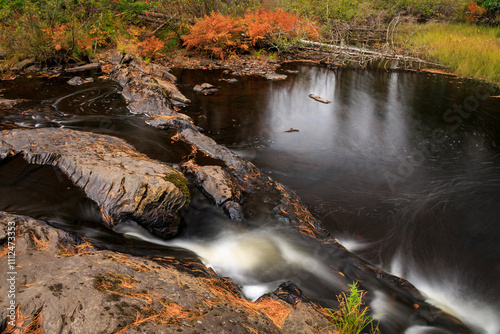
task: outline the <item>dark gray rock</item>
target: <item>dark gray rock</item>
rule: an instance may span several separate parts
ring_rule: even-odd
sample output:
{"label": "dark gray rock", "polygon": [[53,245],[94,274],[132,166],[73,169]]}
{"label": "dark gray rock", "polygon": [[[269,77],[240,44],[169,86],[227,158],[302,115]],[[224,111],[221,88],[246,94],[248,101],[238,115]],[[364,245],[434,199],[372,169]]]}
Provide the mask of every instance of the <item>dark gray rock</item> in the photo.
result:
{"label": "dark gray rock", "polygon": [[149,77],[143,78],[140,74],[134,77],[133,72],[127,72],[128,80],[122,91],[122,94],[128,102],[128,106],[131,112],[137,114],[143,114],[151,116],[156,115],[163,115],[165,116],[172,115],[173,111],[168,100],[165,98],[163,89],[158,85],[155,79]]}
{"label": "dark gray rock", "polygon": [[82,85],[84,82],[84,81],[81,77],[77,76],[76,76],[71,79],[67,81],[68,84],[76,86],[78,85]]}
{"label": "dark gray rock", "polygon": [[233,220],[236,221],[242,222],[244,218],[244,217],[241,205],[237,202],[233,201],[226,201],[222,206],[227,215]]}
{"label": "dark gray rock", "polygon": [[[135,66],[131,66],[119,68],[110,72],[112,76],[123,88],[122,94],[128,102],[128,106],[131,112],[138,114],[143,114],[154,117],[159,116],[178,116],[176,122],[180,120],[180,114],[176,113],[172,109],[174,105],[183,106],[192,102],[184,96],[170,79],[166,79],[165,76],[161,77],[154,77],[144,73],[147,69],[140,67],[141,63],[134,62]],[[156,124],[160,125],[168,123],[173,120],[157,119]],[[184,124],[179,128],[191,127],[192,125],[188,124]],[[166,74],[167,67],[162,67]],[[169,75],[176,79],[170,73]]]}
{"label": "dark gray rock", "polygon": [[160,87],[164,89],[169,99],[174,103],[174,102],[178,102],[182,105],[186,105],[192,102],[182,94],[178,89],[175,84],[168,80],[161,79],[156,77],[156,81]]}
{"label": "dark gray rock", "polygon": [[39,65],[41,64],[36,64],[32,65],[26,68],[26,71],[31,72],[41,72],[42,70],[41,66]]}
{"label": "dark gray rock", "polygon": [[101,209],[106,222],[110,225],[129,219],[135,220],[151,232],[166,237],[172,237],[176,235],[180,217],[178,213],[185,209],[189,202],[189,192],[187,188],[187,181],[182,174],[169,166],[150,159],[122,140],[114,137],[64,129],[47,128],[34,130],[10,130],[0,132],[0,159],[20,153],[28,163],[52,165],[58,167],[76,185],[82,188],[88,197],[96,202]]}
{"label": "dark gray rock", "polygon": [[122,52],[118,51],[112,53],[108,56],[108,60],[111,64],[115,65],[119,65],[122,62],[123,56]]}
{"label": "dark gray rock", "polygon": [[229,175],[219,166],[203,166],[198,169],[195,175],[198,182],[200,186],[204,191],[217,205],[221,205],[227,201],[236,197],[233,193],[231,183],[231,179]]}
{"label": "dark gray rock", "polygon": [[124,87],[130,82],[132,78],[131,77],[128,69],[127,68],[123,68],[115,67],[110,73],[113,77],[115,81],[116,81],[123,87]]}
{"label": "dark gray rock", "polygon": [[31,59],[26,59],[20,62],[19,62],[15,65],[12,68],[13,71],[19,71],[30,65],[31,65],[35,62],[35,58],[29,58]]}
{"label": "dark gray rock", "polygon": [[136,69],[140,71],[141,73],[158,78],[161,78],[174,82],[178,79],[170,73],[170,69],[164,66],[156,64],[146,64],[142,61],[138,59],[134,59],[130,64]]}
{"label": "dark gray rock", "polygon": [[208,83],[204,83],[200,85],[196,85],[193,89],[196,93],[199,93],[205,95],[209,95],[213,94],[218,91],[218,87],[217,89],[214,85]]}
{"label": "dark gray rock", "polygon": [[197,131],[190,128],[186,128],[181,131],[178,138],[194,146],[200,151],[212,158],[222,160],[227,166],[235,168],[238,172],[245,174],[260,174],[257,168],[250,162],[242,158],[229,149],[222,145],[218,145],[213,139]]}
{"label": "dark gray rock", "polygon": [[197,131],[197,127],[194,124],[192,120],[189,116],[182,114],[174,114],[170,116],[156,115],[151,119],[146,121],[146,123],[157,128],[163,129],[172,128],[178,130],[189,128]]}
{"label": "dark gray rock", "polygon": [[128,64],[133,61],[135,57],[131,54],[127,54],[129,53],[125,54],[125,55],[122,60],[122,64]]}

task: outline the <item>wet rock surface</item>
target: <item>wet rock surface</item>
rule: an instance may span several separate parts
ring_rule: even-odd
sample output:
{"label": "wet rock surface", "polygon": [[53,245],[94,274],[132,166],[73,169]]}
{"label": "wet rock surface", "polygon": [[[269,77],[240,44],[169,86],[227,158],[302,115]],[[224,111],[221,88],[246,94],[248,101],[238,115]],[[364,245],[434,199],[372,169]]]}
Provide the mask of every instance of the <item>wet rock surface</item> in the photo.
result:
{"label": "wet rock surface", "polygon": [[[7,249],[7,226],[16,226],[16,302],[19,326],[23,327],[29,324],[45,333],[114,333],[120,331],[128,333],[256,333],[316,333],[329,324],[309,303],[289,304],[269,295],[254,303],[244,300],[229,282],[219,278],[198,262],[190,262],[160,256],[153,259],[107,250],[97,250],[92,244],[78,236],[53,227],[40,220],[0,212],[0,244],[3,250]],[[8,299],[3,297],[0,301],[0,330],[5,330],[9,320]],[[0,296],[7,296],[9,287],[3,283],[0,287]],[[0,270],[5,273],[9,271],[6,261],[0,261]]]}
{"label": "wet rock surface", "polygon": [[110,76],[120,84],[123,89],[122,94],[128,102],[129,109],[134,113],[152,116],[176,116],[173,109],[177,105],[183,105],[190,102],[177,88],[174,83],[176,79],[169,71],[167,67],[153,64],[147,65],[137,60],[133,60],[129,66],[123,65],[111,68],[109,72]]}
{"label": "wet rock surface", "polygon": [[6,99],[0,98],[0,107],[11,107],[20,103],[24,100],[20,99]]}
{"label": "wet rock surface", "polygon": [[288,77],[286,75],[271,73],[269,73],[264,76],[267,80],[274,81],[284,80]]}
{"label": "wet rock surface", "polygon": [[214,201],[217,205],[221,205],[234,197],[236,197],[231,188],[231,183],[228,174],[219,166],[201,166],[196,173],[197,180],[202,188]]}
{"label": "wet rock surface", "polygon": [[80,77],[76,76],[74,77],[67,82],[68,84],[76,86],[78,85],[82,85],[84,82],[84,80]]}
{"label": "wet rock surface", "polygon": [[214,85],[207,83],[203,83],[199,85],[197,85],[192,89],[197,93],[199,93],[205,95],[211,95],[218,91],[218,87],[217,89]]}
{"label": "wet rock surface", "polygon": [[151,232],[166,237],[171,237],[176,234],[179,221],[178,215],[189,203],[189,193],[186,186],[187,182],[181,173],[169,166],[152,160],[138,152],[124,141],[113,137],[64,129],[46,128],[34,130],[9,130],[0,132],[0,158],[21,154],[29,163],[53,165],[61,169],[75,185],[81,187],[88,197],[96,202],[101,209],[105,219],[111,225],[127,219],[133,219],[139,222]]}

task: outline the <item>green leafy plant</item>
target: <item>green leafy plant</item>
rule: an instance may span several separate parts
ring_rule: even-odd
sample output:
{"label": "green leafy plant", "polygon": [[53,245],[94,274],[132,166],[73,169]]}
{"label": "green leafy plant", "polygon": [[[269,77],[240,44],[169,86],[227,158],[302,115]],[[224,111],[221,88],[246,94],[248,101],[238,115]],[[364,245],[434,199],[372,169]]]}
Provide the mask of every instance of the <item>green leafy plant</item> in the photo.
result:
{"label": "green leafy plant", "polygon": [[480,4],[490,11],[496,11],[500,10],[500,0],[483,0],[477,2]]}
{"label": "green leafy plant", "polygon": [[357,282],[353,282],[353,284],[349,285],[349,292],[347,296],[344,292],[337,297],[340,303],[339,308],[336,310],[326,309],[330,314],[330,322],[332,326],[335,326],[339,334],[349,334],[372,333],[380,333],[378,327],[374,322],[375,319],[369,315],[369,307],[364,306],[363,298],[367,292],[358,289],[358,285]]}

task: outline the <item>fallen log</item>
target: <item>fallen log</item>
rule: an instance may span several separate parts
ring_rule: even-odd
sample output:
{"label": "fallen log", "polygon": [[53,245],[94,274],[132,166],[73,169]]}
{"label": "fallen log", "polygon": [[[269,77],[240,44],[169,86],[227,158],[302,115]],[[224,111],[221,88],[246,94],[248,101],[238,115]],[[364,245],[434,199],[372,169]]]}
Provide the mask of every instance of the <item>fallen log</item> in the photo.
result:
{"label": "fallen log", "polygon": [[300,47],[301,49],[305,49],[325,52],[337,54],[341,54],[354,57],[368,57],[372,59],[383,59],[381,58],[403,61],[408,61],[427,64],[437,66],[441,66],[443,65],[424,60],[419,58],[392,53],[383,52],[371,50],[363,48],[356,47],[343,45],[336,45],[310,41],[303,39],[299,41],[305,45],[313,46],[317,48],[309,48],[305,46]]}

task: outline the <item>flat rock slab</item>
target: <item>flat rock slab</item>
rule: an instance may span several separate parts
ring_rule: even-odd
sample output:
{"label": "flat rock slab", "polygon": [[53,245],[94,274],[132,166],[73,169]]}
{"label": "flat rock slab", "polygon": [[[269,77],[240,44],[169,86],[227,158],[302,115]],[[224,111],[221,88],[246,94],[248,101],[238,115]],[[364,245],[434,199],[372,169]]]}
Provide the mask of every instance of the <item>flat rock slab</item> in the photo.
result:
{"label": "flat rock slab", "polygon": [[56,166],[69,177],[72,182],[83,190],[89,198],[95,201],[101,209],[105,222],[112,225],[128,219],[133,219],[153,233],[165,237],[171,237],[176,234],[180,217],[178,213],[187,207],[189,200],[189,192],[187,188],[187,181],[181,173],[167,165],[150,159],[137,151],[123,140],[113,137],[65,129],[45,128],[33,130],[9,130],[0,132],[0,159],[20,154],[30,163]]}
{"label": "flat rock slab", "polygon": [[[232,333],[319,333],[320,329],[328,326],[328,321],[306,302],[293,306],[268,296],[256,303],[251,303],[241,298],[232,287],[216,277],[199,262],[186,263],[156,254],[155,260],[113,251],[95,249],[90,242],[35,219],[0,212],[0,250],[7,250],[7,228],[15,225],[16,239],[15,301],[18,308],[16,323],[19,334],[31,323],[43,333],[79,334],[124,332],[129,333],[205,333],[209,334]],[[5,280],[10,271],[6,255],[0,262],[0,269],[4,276],[4,283],[0,284],[0,323],[7,325],[10,320],[8,308],[12,299],[8,298],[10,286]],[[285,317],[276,317],[273,311],[280,311]],[[22,321],[21,314],[29,317]]]}

